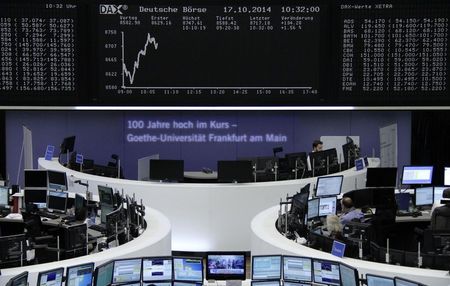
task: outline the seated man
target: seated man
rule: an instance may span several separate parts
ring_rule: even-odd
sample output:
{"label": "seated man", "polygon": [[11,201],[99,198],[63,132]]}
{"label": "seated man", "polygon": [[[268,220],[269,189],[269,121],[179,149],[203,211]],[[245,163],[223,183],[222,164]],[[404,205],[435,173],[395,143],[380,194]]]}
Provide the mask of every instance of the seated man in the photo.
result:
{"label": "seated man", "polygon": [[364,215],[361,210],[354,207],[352,199],[349,197],[343,197],[341,201],[342,211],[341,215],[340,216],[340,221],[343,226],[344,226],[349,222],[355,220],[360,221],[364,216]]}
{"label": "seated man", "polygon": [[440,207],[436,207],[432,212],[431,225],[431,229],[434,230],[450,229],[450,188],[448,188],[443,191],[442,200],[447,202]]}

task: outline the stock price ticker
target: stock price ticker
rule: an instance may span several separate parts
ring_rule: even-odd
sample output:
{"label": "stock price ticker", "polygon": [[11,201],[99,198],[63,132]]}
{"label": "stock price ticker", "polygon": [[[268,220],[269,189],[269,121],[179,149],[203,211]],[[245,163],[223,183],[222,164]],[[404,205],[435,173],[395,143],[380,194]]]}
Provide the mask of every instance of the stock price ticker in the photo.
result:
{"label": "stock price ticker", "polygon": [[338,57],[340,81],[339,92],[341,96],[356,98],[360,100],[368,100],[375,98],[402,98],[406,100],[419,98],[423,103],[427,103],[427,98],[439,98],[448,100],[449,90],[449,45],[450,11],[448,3],[436,1],[399,1],[382,3],[362,1],[339,5],[339,30]]}
{"label": "stock price ticker", "polygon": [[0,98],[10,97],[17,98],[24,96],[36,97],[40,95],[63,96],[75,96],[77,91],[77,23],[78,17],[76,4],[62,3],[45,3],[39,2],[33,3],[13,2],[8,3],[0,2],[0,67],[1,71],[0,78]]}
{"label": "stock price ticker", "polygon": [[150,97],[154,95],[179,95],[217,97],[232,95],[307,97],[316,98],[320,93],[320,38],[322,17],[326,9],[320,5],[277,5],[230,6],[213,4],[193,6],[185,5],[116,5],[100,4],[98,8],[98,56],[101,60],[99,64],[99,95],[107,98],[124,95]]}

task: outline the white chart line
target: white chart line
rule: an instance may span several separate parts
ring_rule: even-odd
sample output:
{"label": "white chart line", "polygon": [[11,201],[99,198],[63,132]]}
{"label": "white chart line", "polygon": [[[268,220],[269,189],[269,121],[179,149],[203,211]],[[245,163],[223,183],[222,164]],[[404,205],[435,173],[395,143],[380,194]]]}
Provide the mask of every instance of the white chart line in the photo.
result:
{"label": "white chart line", "polygon": [[135,87],[137,86],[130,87],[128,86],[123,88],[132,89],[300,89],[305,90],[312,89],[312,87],[261,87],[224,87],[208,86],[204,87],[200,86],[200,87],[195,86],[187,87],[172,87],[174,86],[168,87]]}
{"label": "white chart line", "polygon": [[157,43],[155,38],[150,35],[150,33],[147,33],[147,39],[143,49],[140,50],[137,55],[137,59],[135,61],[133,65],[133,70],[132,72],[128,71],[128,70],[125,63],[124,54],[124,33],[125,32],[121,31],[122,39],[122,80],[123,80],[122,84],[122,88],[126,88],[124,80],[126,75],[129,79],[131,85],[134,81],[134,77],[136,72],[139,67],[140,59],[141,56],[145,56],[147,52],[147,49],[149,44],[153,44],[153,45],[156,51],[158,47],[158,43]]}

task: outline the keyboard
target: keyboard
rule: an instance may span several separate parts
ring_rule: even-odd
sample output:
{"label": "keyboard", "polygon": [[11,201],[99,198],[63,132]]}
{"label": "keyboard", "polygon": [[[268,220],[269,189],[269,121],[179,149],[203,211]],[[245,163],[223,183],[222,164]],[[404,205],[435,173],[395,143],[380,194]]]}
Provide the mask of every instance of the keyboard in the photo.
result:
{"label": "keyboard", "polygon": [[96,224],[89,226],[89,229],[91,229],[95,231],[102,232],[102,233],[106,232],[106,226],[103,224]]}
{"label": "keyboard", "polygon": [[413,216],[415,217],[423,215],[420,213],[422,212],[410,212],[402,211],[398,211],[397,214],[397,216],[401,217],[408,216]]}
{"label": "keyboard", "polygon": [[57,219],[61,216],[52,213],[46,212],[38,212],[38,214],[39,216],[51,219]]}

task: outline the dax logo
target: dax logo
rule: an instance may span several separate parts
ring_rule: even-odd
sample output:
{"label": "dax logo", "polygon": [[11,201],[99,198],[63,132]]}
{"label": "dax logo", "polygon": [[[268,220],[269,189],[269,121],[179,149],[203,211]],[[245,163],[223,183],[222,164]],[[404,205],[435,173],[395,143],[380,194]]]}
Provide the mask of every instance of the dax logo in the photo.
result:
{"label": "dax logo", "polygon": [[[100,6],[99,4],[100,14],[107,14],[111,15],[118,14],[122,15],[122,11],[121,10],[123,7],[123,5],[115,5],[101,4]],[[126,10],[125,8],[124,10]]]}

